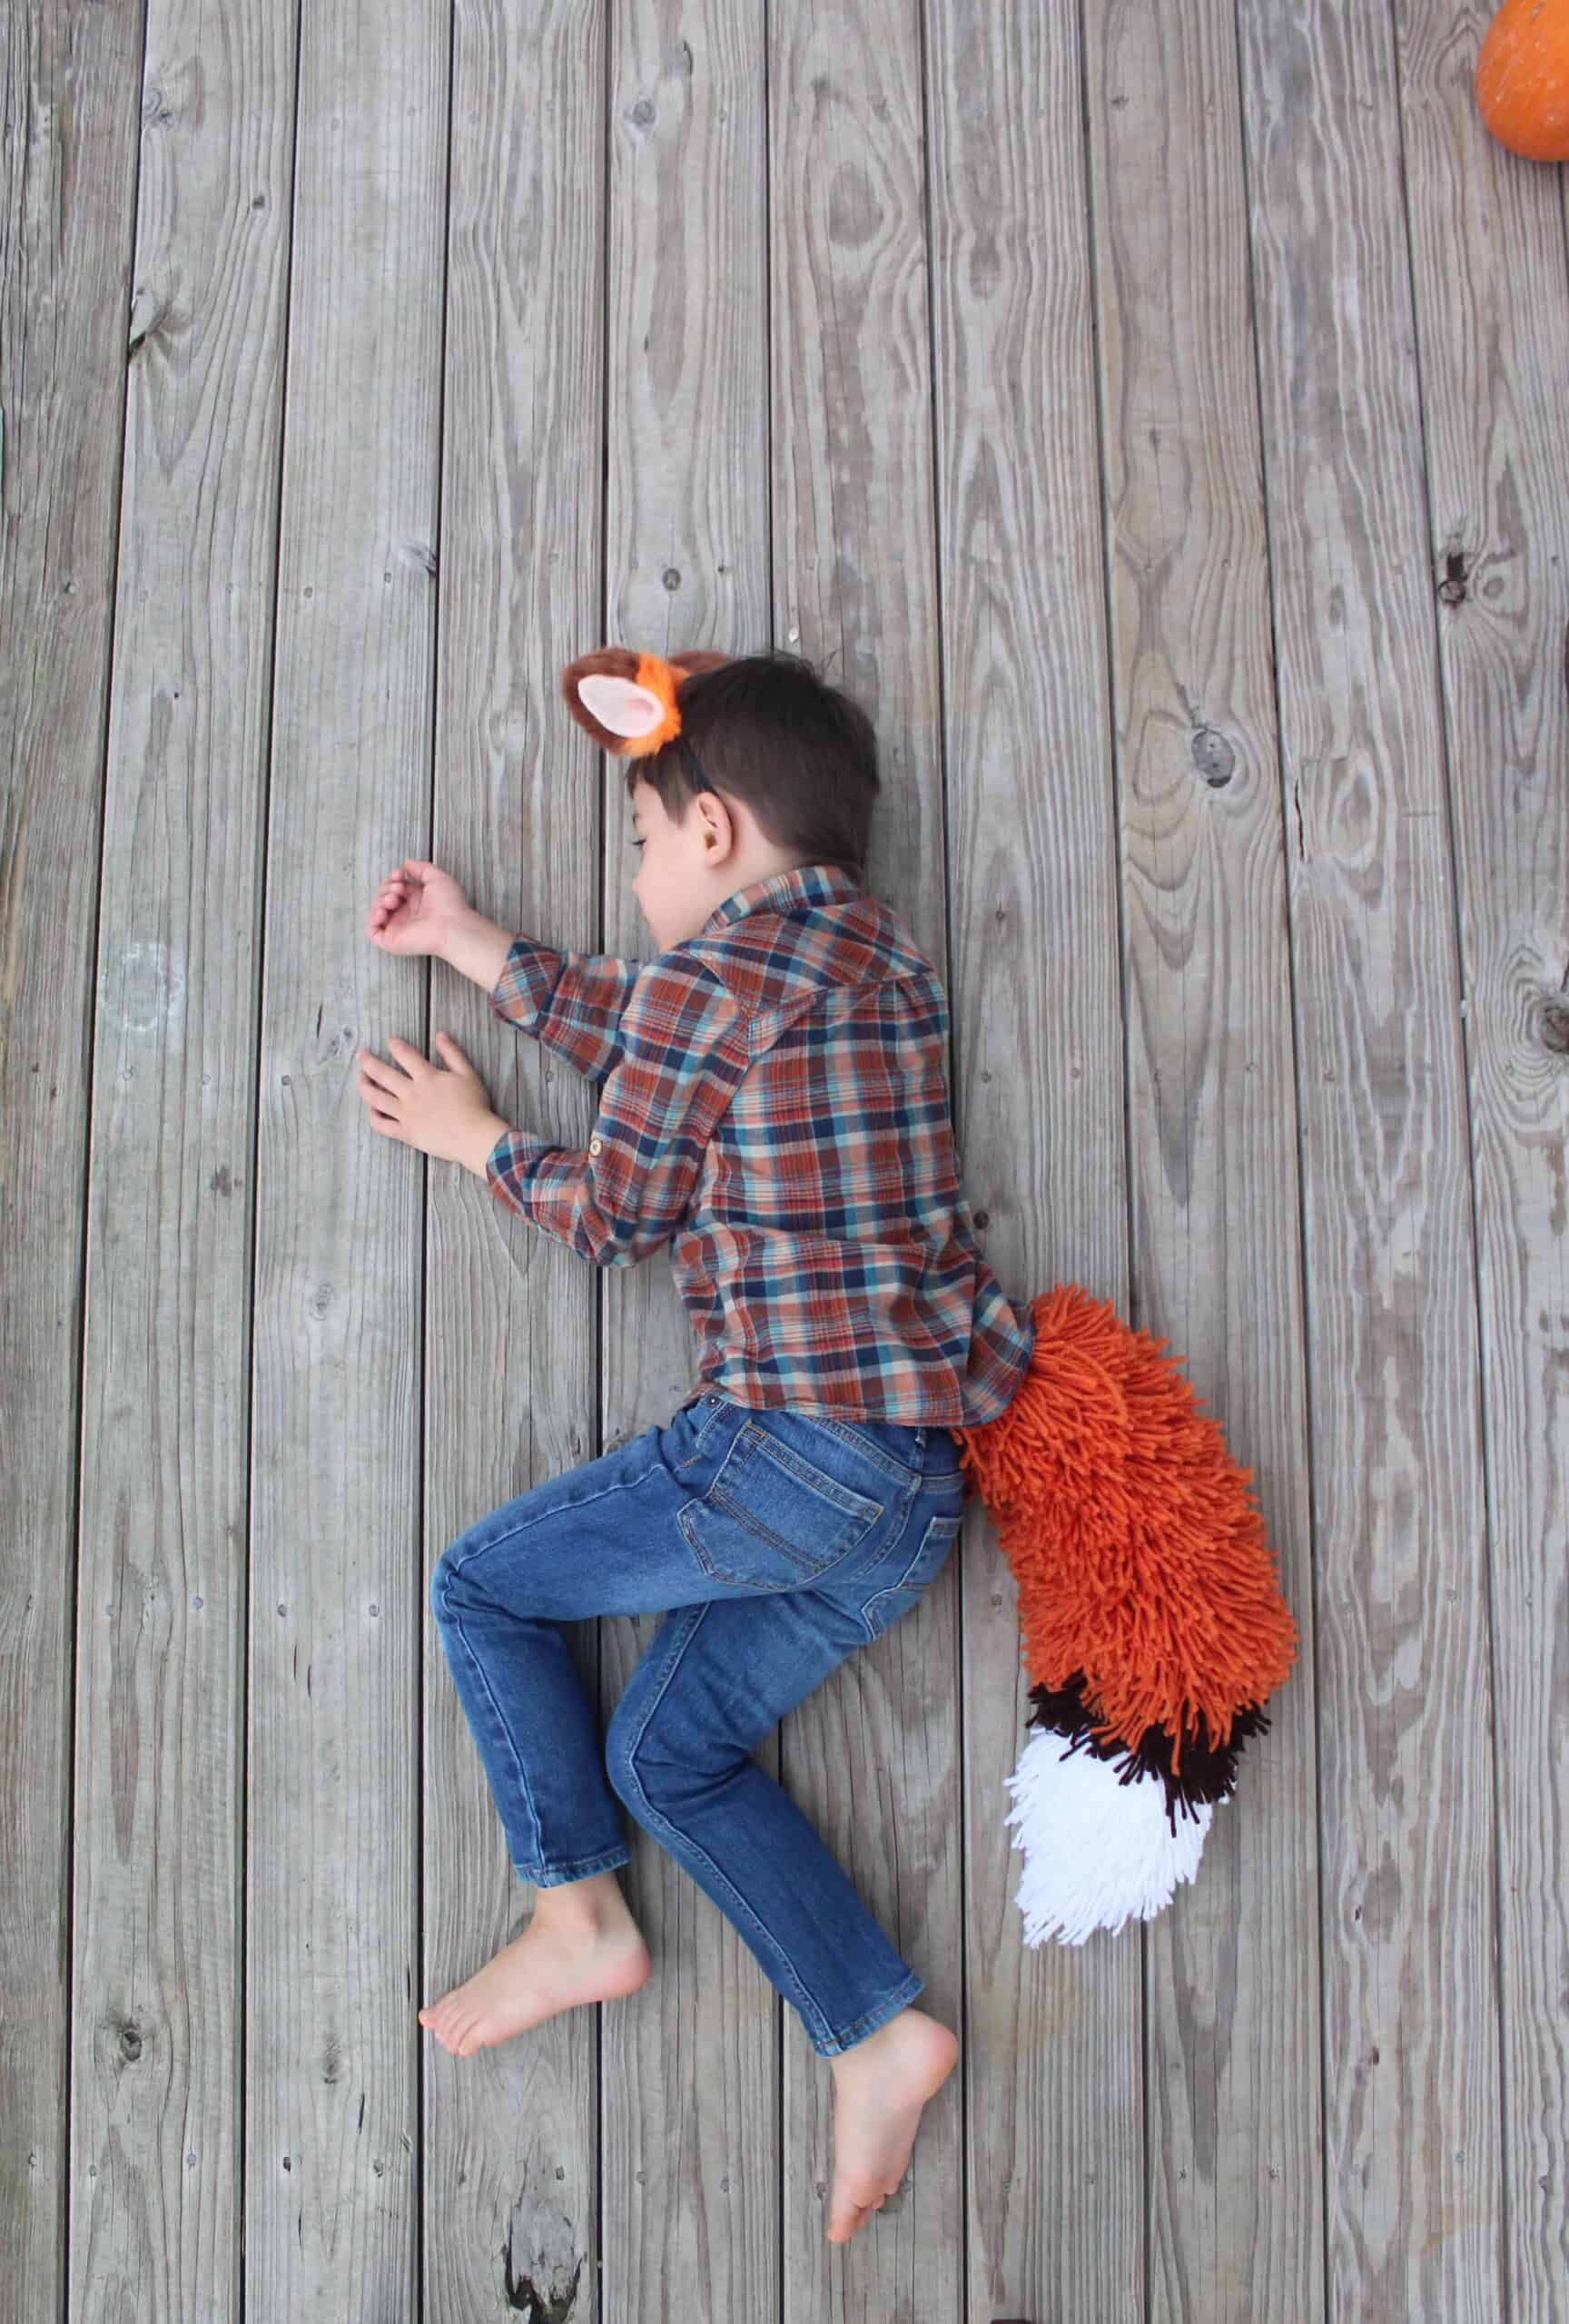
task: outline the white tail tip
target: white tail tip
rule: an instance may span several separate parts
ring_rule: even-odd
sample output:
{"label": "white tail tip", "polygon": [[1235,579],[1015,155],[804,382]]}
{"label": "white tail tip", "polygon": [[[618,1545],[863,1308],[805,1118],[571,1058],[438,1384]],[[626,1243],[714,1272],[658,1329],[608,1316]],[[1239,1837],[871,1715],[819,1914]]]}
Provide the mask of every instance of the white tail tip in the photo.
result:
{"label": "white tail tip", "polygon": [[1070,1757],[1067,1740],[1056,1731],[1037,1728],[1032,1732],[1006,1786],[1016,1803],[1005,1820],[1026,1860],[1015,1899],[1025,1920],[1025,1945],[1035,1946],[1047,1939],[1077,1945],[1101,1928],[1114,1934],[1133,1915],[1148,1921],[1169,1903],[1178,1883],[1194,1879],[1214,1810],[1209,1804],[1198,1807],[1197,1820],[1179,1812],[1174,1835],[1168,1820],[1164,1781],[1158,1776],[1144,1776],[1124,1785],[1112,1764],[1081,1747]]}

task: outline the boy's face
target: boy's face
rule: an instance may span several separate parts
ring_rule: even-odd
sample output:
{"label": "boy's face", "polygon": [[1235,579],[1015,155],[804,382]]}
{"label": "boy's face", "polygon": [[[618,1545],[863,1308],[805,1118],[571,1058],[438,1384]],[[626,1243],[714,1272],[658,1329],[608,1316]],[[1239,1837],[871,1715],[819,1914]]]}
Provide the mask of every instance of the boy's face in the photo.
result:
{"label": "boy's face", "polygon": [[639,868],[633,883],[634,895],[661,951],[697,934],[715,909],[733,891],[737,882],[737,843],[743,836],[738,813],[714,792],[704,792],[688,803],[684,823],[671,822],[656,790],[639,779],[632,794],[633,842],[639,850]]}

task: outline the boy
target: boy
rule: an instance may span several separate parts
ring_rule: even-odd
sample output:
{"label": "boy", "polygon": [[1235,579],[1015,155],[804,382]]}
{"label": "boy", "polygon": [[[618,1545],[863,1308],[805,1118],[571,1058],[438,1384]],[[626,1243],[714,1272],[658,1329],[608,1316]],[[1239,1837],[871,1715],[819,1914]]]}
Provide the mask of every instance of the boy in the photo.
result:
{"label": "boy", "polygon": [[[419,2017],[455,2055],[510,2037],[564,2007],[636,1991],[651,1963],[614,1875],[630,1858],[611,1789],[725,1912],[832,2067],[835,2086],[830,2240],[845,2241],[903,2177],[922,2110],[957,2061],[953,2033],[912,2004],[924,1981],[898,1956],[806,1818],[750,1756],[785,1712],[918,1599],[946,1561],[965,1498],[952,1428],[992,1418],[1014,1395],[1033,1344],[978,1251],[951,1140],[946,1078],[947,1009],[934,970],[862,879],[879,775],[865,714],[791,655],[656,665],[668,715],[628,768],[639,905],[659,950],[647,961],[565,952],[496,927],[433,864],[409,861],[377,891],[366,933],[391,952],[434,952],[482,985],[497,1015],[551,1046],[600,1086],[601,1106],[587,1150],[568,1149],[501,1122],[471,1065],[442,1033],[443,1071],[394,1039],[392,1067],[361,1051],[361,1089],[374,1128],[472,1169],[508,1207],[598,1265],[629,1264],[666,1242],[700,1343],[698,1386],[670,1422],[494,1511],[447,1547],[431,1580],[431,1607],[519,1875],[537,1886],[535,1913],[520,1937]],[[601,1741],[558,1624],[603,1613],[666,1614]],[[591,675],[572,707],[599,740],[636,684]]]}

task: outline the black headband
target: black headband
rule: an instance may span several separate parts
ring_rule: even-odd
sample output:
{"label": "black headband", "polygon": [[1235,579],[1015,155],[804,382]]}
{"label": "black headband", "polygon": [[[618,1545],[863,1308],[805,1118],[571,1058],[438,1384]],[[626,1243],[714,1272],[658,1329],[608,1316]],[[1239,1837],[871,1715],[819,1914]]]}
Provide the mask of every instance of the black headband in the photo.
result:
{"label": "black headband", "polygon": [[676,738],[687,760],[699,789],[714,790],[717,788],[707,776],[695,749],[688,737],[683,730]]}

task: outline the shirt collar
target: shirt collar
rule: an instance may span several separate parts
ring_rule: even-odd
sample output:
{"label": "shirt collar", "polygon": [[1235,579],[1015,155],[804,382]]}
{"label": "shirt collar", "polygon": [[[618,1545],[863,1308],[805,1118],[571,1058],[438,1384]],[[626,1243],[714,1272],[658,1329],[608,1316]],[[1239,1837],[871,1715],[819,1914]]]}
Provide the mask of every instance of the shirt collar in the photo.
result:
{"label": "shirt collar", "polygon": [[758,910],[788,912],[794,908],[859,899],[864,892],[862,886],[845,869],[834,863],[812,863],[775,872],[737,890],[713,911],[701,931],[705,935]]}

